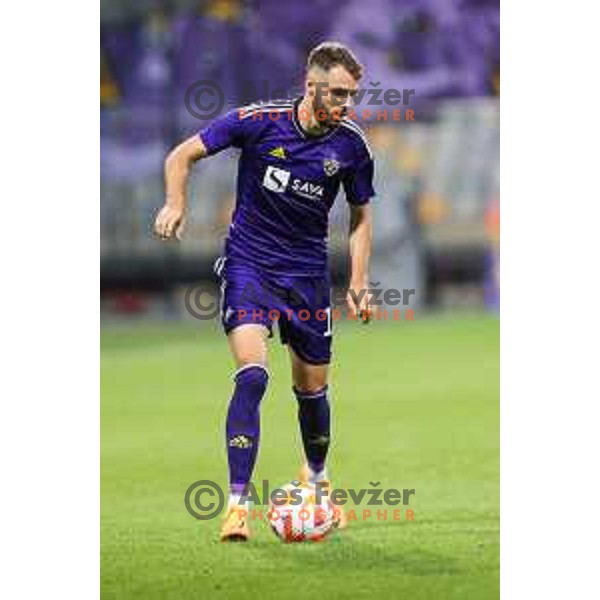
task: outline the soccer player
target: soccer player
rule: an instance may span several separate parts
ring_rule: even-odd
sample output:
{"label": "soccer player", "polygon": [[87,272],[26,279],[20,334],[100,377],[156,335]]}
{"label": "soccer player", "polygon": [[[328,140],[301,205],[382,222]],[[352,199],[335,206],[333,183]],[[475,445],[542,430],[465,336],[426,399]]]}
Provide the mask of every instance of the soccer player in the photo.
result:
{"label": "soccer player", "polygon": [[293,101],[258,105],[229,112],[172,150],[165,162],[166,202],[156,218],[155,231],[162,239],[180,238],[185,220],[187,178],[193,162],[233,146],[240,149],[236,205],[222,257],[217,261],[215,269],[222,282],[222,322],[237,369],[233,377],[235,384],[226,419],[226,439],[229,467],[230,499],[221,534],[222,541],[248,540],[247,507],[240,501],[245,485],[250,482],[258,451],[260,432],[259,408],[270,376],[267,366],[267,341],[277,320],[281,341],[288,346],[301,435],[306,459],[302,477],[312,483],[327,481],[326,461],[330,440],[330,417],[328,368],[331,358],[332,325],[327,254],[328,215],[341,184],[350,209],[349,249],[351,260],[351,275],[347,303],[358,316],[368,311],[368,271],[372,233],[372,220],[369,201],[373,194],[373,159],[364,133],[347,115],[363,71],[352,52],[342,44],[326,42],[313,49],[308,57],[304,96]]}

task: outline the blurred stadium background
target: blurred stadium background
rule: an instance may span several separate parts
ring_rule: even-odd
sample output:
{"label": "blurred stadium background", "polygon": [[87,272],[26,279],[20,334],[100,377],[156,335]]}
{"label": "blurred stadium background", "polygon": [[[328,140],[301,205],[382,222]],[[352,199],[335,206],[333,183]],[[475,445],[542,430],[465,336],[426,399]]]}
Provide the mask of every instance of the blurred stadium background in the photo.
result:
{"label": "blurred stadium background", "polygon": [[[176,317],[179,303],[168,301],[179,285],[207,277],[220,250],[234,200],[236,162],[226,153],[196,166],[190,192],[189,228],[183,244],[159,244],[150,236],[152,220],[163,199],[162,166],[165,154],[174,144],[208,124],[189,113],[184,101],[187,89],[200,79],[215,80],[228,100],[223,110],[252,101],[269,99],[260,95],[264,81],[269,89],[298,90],[308,50],[326,38],[347,42],[367,68],[364,83],[380,80],[382,88],[416,89],[409,106],[415,110],[415,122],[365,123],[376,155],[378,199],[374,202],[376,230],[373,264],[374,279],[398,288],[417,288],[417,302],[429,308],[461,306],[496,308],[498,297],[499,165],[499,6],[495,0],[387,0],[332,2],[316,0],[292,4],[275,0],[232,1],[103,0],[101,36],[101,264],[103,317],[115,317],[142,314]],[[337,202],[332,215],[332,266],[336,280],[343,284],[346,226],[345,202]]]}
{"label": "blurred stadium background", "polygon": [[[193,597],[203,591],[207,597],[265,597],[265,586],[272,586],[278,597],[289,597],[313,575],[328,597],[374,597],[408,592],[412,598],[498,597],[499,455],[499,4],[498,0],[308,0],[292,3],[275,0],[101,0],[101,299],[102,343],[102,594],[108,598]],[[207,125],[185,109],[186,90],[200,79],[216,80],[230,106],[266,99],[256,82],[268,81],[268,89],[298,90],[308,49],[329,38],[347,43],[366,67],[365,82],[380,81],[383,88],[414,89],[415,122],[365,123],[376,158],[375,236],[371,275],[386,288],[416,288],[416,323],[373,323],[369,328],[341,327],[335,342],[334,385],[338,438],[332,458],[339,485],[363,487],[369,480],[416,489],[416,526],[362,522],[321,549],[297,548],[284,555],[266,528],[258,529],[252,552],[224,551],[215,541],[217,523],[195,523],[182,506],[187,485],[203,477],[226,483],[221,429],[230,390],[230,362],[219,324],[194,321],[185,311],[182,295],[191,284],[212,280],[211,268],[220,251],[234,202],[236,160],[227,151],[196,166],[191,183],[188,228],[182,243],[159,243],[151,234],[153,219],[164,198],[162,175],[164,155],[175,143]],[[273,343],[273,380],[263,412],[265,431],[257,475],[283,482],[294,474],[299,445],[284,351]],[[345,285],[347,209],[340,197],[331,216],[332,269],[335,283]],[[336,564],[336,573],[323,575],[322,562]]]}

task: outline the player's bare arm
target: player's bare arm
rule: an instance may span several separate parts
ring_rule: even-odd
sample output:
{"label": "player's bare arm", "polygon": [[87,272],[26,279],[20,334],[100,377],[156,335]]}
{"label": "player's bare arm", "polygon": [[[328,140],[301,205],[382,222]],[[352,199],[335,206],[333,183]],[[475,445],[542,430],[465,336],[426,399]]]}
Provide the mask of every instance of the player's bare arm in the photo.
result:
{"label": "player's bare arm", "polygon": [[162,239],[166,240],[174,238],[181,239],[185,223],[186,201],[186,190],[190,169],[195,162],[207,155],[204,145],[198,136],[194,135],[175,147],[168,155],[165,161],[164,171],[166,195],[165,204],[159,212],[156,219],[154,228],[157,235]]}
{"label": "player's bare arm", "polygon": [[[369,287],[368,278],[372,239],[372,211],[369,204],[362,205],[350,205],[350,214],[349,252],[351,261],[351,272],[349,290],[347,296],[348,307],[357,314],[366,315],[362,318],[367,319],[366,312],[368,308],[368,291]],[[353,295],[350,290],[354,291]]]}

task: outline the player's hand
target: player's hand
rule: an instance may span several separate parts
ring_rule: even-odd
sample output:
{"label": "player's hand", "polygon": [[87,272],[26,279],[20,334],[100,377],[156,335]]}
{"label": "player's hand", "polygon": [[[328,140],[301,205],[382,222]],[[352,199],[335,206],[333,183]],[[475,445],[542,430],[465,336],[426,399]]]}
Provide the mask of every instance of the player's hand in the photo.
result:
{"label": "player's hand", "polygon": [[181,240],[182,235],[185,224],[185,212],[182,208],[174,207],[166,203],[159,212],[156,218],[154,228],[155,233],[163,240],[167,240],[175,238]]}
{"label": "player's hand", "polygon": [[360,316],[363,323],[367,324],[371,320],[370,299],[369,288],[368,281],[351,282],[347,293],[346,300],[349,310]]}

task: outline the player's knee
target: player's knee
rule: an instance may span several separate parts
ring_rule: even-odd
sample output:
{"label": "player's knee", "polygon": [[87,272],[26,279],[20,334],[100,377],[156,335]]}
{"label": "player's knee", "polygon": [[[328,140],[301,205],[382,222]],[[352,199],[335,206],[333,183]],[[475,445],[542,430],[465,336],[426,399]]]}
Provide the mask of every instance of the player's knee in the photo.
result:
{"label": "player's knee", "polygon": [[247,324],[234,329],[228,335],[233,356],[237,364],[241,367],[252,364],[263,365],[266,361],[266,346],[265,339],[268,333],[265,327]]}
{"label": "player's knee", "polygon": [[303,394],[315,394],[326,388],[328,381],[328,365],[316,365],[308,364],[302,361],[297,360],[292,362],[292,376],[295,390]]}
{"label": "player's knee", "polygon": [[246,366],[251,365],[260,365],[264,362],[264,357],[261,353],[250,351],[243,351],[237,353],[235,357],[235,361],[239,368],[238,370],[240,370]]}
{"label": "player's knee", "polygon": [[294,387],[299,393],[309,395],[316,394],[326,389],[328,378],[326,369],[310,369],[303,372],[299,372],[294,373]]}
{"label": "player's knee", "polygon": [[269,374],[265,366],[258,364],[247,364],[236,371],[234,378],[237,385],[241,385],[250,390],[257,396],[262,396],[265,392],[268,384]]}

